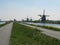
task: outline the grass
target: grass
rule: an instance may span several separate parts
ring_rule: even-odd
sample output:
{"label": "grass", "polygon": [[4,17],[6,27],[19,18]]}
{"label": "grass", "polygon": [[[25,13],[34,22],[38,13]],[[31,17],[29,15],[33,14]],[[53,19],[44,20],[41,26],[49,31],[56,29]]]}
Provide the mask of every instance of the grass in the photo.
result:
{"label": "grass", "polygon": [[43,26],[31,24],[27,24],[30,25],[35,26],[43,28],[50,29],[56,31],[60,31],[60,29],[56,27],[48,26]]}
{"label": "grass", "polygon": [[4,26],[5,24],[6,26],[5,22],[4,24],[0,24],[0,27]]}
{"label": "grass", "polygon": [[12,32],[10,40],[10,43],[8,44],[13,45],[60,45],[60,40],[58,40],[54,38],[47,36],[39,32],[42,32],[36,29],[32,29],[34,28],[29,27],[16,23],[14,23],[13,26]]}
{"label": "grass", "polygon": [[53,30],[56,31],[60,31],[60,29],[56,27],[46,26],[37,26],[40,27]]}
{"label": "grass", "polygon": [[5,25],[10,23],[11,22],[7,22],[3,24],[0,24],[0,27],[5,26]]}
{"label": "grass", "polygon": [[1,27],[5,25],[7,24],[5,22],[4,24],[0,24],[0,28]]}

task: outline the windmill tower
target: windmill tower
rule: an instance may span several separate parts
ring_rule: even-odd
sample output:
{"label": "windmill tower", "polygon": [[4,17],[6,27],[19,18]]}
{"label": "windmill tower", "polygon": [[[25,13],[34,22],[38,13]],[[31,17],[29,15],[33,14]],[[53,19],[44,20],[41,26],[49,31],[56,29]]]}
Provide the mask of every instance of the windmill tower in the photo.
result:
{"label": "windmill tower", "polygon": [[26,21],[29,22],[29,20],[28,15]]}
{"label": "windmill tower", "polygon": [[41,17],[41,22],[44,23],[46,22],[46,17],[50,15],[45,15],[45,8],[43,11],[43,15],[37,15]]}

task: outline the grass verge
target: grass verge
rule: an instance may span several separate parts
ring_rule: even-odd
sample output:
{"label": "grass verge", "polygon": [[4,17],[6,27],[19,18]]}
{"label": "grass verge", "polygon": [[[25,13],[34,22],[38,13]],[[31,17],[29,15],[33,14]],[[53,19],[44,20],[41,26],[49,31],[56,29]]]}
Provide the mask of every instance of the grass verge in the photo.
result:
{"label": "grass verge", "polygon": [[0,24],[0,28],[1,27],[5,25],[9,23],[3,23],[5,24]]}
{"label": "grass verge", "polygon": [[12,22],[7,22],[3,24],[0,24],[0,29],[3,25],[4,26],[8,24]]}
{"label": "grass verge", "polygon": [[12,32],[10,40],[10,43],[8,44],[13,45],[60,45],[60,40],[58,40],[54,38],[47,36],[39,32],[42,32],[40,31],[39,30],[28,27],[17,23],[14,23],[13,26]]}
{"label": "grass verge", "polygon": [[31,24],[27,24],[30,25],[35,26],[43,28],[50,29],[56,31],[60,31],[60,29],[56,27],[48,26],[43,26]]}

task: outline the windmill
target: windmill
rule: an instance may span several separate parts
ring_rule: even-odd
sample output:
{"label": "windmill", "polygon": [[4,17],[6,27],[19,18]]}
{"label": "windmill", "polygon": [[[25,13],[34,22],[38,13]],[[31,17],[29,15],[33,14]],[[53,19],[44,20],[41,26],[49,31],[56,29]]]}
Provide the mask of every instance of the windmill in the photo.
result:
{"label": "windmill", "polygon": [[26,21],[29,22],[29,19],[27,15]]}
{"label": "windmill", "polygon": [[43,10],[43,15],[37,15],[41,17],[41,22],[44,23],[46,22],[46,17],[50,15],[45,15],[45,10]]}

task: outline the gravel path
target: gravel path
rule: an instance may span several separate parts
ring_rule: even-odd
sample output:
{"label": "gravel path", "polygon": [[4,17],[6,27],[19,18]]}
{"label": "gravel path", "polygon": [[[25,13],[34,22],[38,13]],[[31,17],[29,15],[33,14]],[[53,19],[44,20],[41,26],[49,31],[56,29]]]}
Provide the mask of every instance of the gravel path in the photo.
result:
{"label": "gravel path", "polygon": [[42,33],[55,38],[60,40],[60,31],[55,31],[48,29],[46,29],[38,27],[25,24],[21,24],[27,26],[34,28],[35,28],[42,31],[41,33]]}
{"label": "gravel path", "polygon": [[9,45],[9,41],[12,28],[12,24],[14,23],[9,23],[11,24],[8,24],[0,28],[0,45]]}

